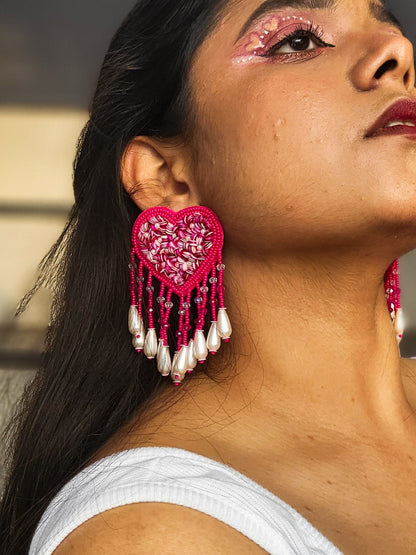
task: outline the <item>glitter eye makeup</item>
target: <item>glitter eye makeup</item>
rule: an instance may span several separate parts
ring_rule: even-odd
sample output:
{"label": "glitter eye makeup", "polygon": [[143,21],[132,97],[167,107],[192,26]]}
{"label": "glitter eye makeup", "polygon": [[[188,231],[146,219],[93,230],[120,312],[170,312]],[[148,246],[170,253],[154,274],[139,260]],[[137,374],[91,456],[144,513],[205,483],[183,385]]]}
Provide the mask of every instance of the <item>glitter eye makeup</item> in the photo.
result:
{"label": "glitter eye makeup", "polygon": [[[320,55],[325,47],[335,47],[322,39],[324,34],[321,28],[306,17],[294,15],[285,16],[273,15],[261,23],[258,28],[239,41],[233,63],[239,64],[259,61],[263,58],[272,58],[285,63],[293,61],[300,61]],[[310,48],[311,42],[315,47]]]}

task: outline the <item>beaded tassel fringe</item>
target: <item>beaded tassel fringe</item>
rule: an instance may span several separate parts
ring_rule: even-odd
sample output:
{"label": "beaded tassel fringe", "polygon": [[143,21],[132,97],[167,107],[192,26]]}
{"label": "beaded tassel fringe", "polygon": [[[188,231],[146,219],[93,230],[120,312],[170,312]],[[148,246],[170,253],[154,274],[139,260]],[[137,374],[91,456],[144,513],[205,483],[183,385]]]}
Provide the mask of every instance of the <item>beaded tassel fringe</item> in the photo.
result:
{"label": "beaded tassel fringe", "polygon": [[[130,271],[131,306],[129,312],[129,330],[132,335],[133,347],[150,359],[156,358],[158,371],[164,376],[170,375],[175,385],[179,385],[186,374],[192,372],[198,363],[205,363],[208,353],[215,354],[223,341],[228,342],[233,330],[224,303],[223,273],[225,269],[222,259],[223,232],[217,217],[207,207],[192,207],[176,212],[166,208],[158,207],[144,211],[138,218],[133,226]],[[175,306],[174,299],[178,307],[177,328],[171,331],[176,335],[175,345],[169,345],[168,338],[172,322],[172,310]],[[206,336],[204,329],[206,314],[210,316],[211,323]],[[159,307],[157,323],[155,321],[155,306]],[[196,310],[191,310],[194,301]],[[175,349],[172,357],[171,346]]]}

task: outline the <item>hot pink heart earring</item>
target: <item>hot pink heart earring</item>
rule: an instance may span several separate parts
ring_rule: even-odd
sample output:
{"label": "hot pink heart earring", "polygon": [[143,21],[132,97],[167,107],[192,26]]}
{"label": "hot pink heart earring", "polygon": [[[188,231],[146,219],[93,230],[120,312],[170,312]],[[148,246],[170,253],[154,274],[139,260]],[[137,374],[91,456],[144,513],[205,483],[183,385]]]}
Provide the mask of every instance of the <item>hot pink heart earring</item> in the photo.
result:
{"label": "hot pink heart earring", "polygon": [[[165,376],[170,374],[175,385],[179,385],[187,372],[191,372],[199,362],[203,364],[209,352],[214,355],[223,340],[228,343],[232,330],[224,302],[223,272],[225,267],[222,262],[223,230],[217,217],[208,207],[194,206],[175,212],[169,208],[159,207],[150,208],[141,213],[135,222],[132,230],[131,273],[131,306],[129,312],[129,330],[132,335],[132,344],[138,352],[142,351],[149,359],[156,358],[159,372]],[[177,295],[179,302],[179,319],[175,352],[172,359],[168,340],[169,320],[173,306],[172,295]],[[211,324],[206,338],[204,333],[207,304],[210,304]],[[159,306],[158,330],[154,320],[154,299],[156,286],[158,290],[156,301]],[[190,310],[192,301],[196,302],[196,316],[193,329],[190,323]],[[145,323],[144,312],[148,312]]]}

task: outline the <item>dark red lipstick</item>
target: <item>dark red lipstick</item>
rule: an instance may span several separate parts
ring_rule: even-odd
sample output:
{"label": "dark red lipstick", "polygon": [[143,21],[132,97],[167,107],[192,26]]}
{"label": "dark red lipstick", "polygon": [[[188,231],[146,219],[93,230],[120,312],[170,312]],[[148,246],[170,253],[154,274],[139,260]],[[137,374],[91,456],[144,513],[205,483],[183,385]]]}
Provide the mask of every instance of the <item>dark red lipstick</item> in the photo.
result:
{"label": "dark red lipstick", "polygon": [[366,133],[365,137],[375,137],[385,135],[407,135],[411,138],[416,139],[416,98],[411,99],[407,98],[395,102],[382,114]]}

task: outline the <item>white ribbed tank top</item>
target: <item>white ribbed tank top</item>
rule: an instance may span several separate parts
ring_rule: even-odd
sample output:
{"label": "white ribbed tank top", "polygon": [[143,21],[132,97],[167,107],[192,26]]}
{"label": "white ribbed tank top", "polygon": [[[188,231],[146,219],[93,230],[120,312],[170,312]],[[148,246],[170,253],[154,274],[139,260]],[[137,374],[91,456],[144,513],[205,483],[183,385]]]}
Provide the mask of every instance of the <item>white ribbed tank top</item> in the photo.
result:
{"label": "white ribbed tank top", "polygon": [[85,468],[65,485],[51,502],[42,516],[32,539],[29,555],[50,555],[73,530],[92,517],[107,510],[123,505],[140,502],[161,502],[185,506],[209,515],[236,529],[272,555],[343,555],[340,551],[301,515],[289,505],[255,482],[230,467],[213,460],[182,449],[162,447],[145,447],[126,450],[106,457]]}

